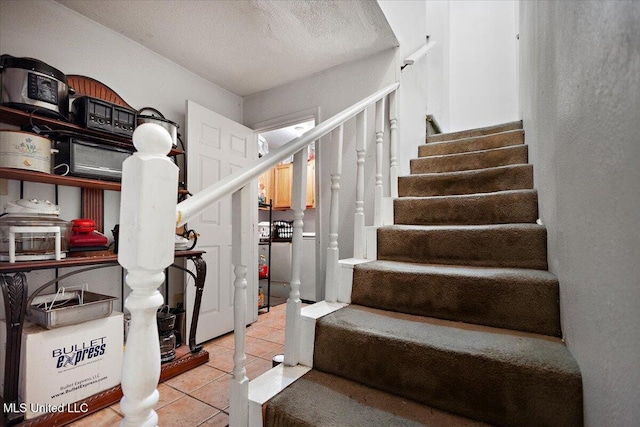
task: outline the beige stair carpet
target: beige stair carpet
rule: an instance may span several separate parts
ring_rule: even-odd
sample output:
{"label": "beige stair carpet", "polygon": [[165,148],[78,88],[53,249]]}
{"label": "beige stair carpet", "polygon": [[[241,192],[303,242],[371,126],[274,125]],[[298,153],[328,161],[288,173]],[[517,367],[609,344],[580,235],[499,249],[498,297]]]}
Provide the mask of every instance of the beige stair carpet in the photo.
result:
{"label": "beige stair carpet", "polygon": [[399,178],[399,198],[394,201],[394,225],[378,228],[378,260],[355,266],[351,305],[319,319],[316,328],[313,370],[266,404],[265,426],[429,426],[434,427],[475,425],[575,427],[583,424],[581,375],[578,366],[561,339],[558,279],[547,270],[546,228],[536,223],[538,216],[537,196],[521,121],[502,125],[427,137],[426,144],[419,147],[419,158],[411,161],[411,175]]}

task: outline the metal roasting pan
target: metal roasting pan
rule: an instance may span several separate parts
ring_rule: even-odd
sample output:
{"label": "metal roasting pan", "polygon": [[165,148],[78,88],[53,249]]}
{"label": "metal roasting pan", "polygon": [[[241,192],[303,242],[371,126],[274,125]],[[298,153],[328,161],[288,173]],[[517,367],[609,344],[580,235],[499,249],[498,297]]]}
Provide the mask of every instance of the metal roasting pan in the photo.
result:
{"label": "metal roasting pan", "polygon": [[[64,326],[80,324],[87,321],[110,316],[113,310],[113,301],[118,298],[82,290],[66,292],[63,296],[54,294],[37,296],[31,303],[31,313],[29,319],[48,329],[52,329]],[[55,300],[53,307],[49,306]]]}

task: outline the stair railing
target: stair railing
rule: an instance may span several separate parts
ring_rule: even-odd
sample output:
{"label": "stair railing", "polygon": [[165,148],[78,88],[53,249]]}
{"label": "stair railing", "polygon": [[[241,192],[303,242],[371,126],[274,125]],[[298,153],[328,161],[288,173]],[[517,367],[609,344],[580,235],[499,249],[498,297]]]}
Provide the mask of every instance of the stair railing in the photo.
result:
{"label": "stair railing", "polygon": [[427,35],[425,44],[418,49],[410,55],[403,61],[403,65],[401,67],[401,71],[406,67],[413,64],[417,61],[424,57],[427,53],[436,43],[435,41],[430,41],[430,37],[431,36]]}
{"label": "stair railing", "polygon": [[307,151],[310,144],[331,133],[336,155],[332,157],[330,223],[325,290],[326,300],[335,303],[338,293],[338,258],[338,199],[342,169],[342,152],[345,123],[356,117],[357,167],[354,242],[354,255],[361,256],[364,252],[364,170],[366,150],[366,109],[375,104],[376,169],[374,211],[374,225],[382,225],[383,173],[382,166],[385,102],[388,97],[390,108],[390,195],[397,194],[397,130],[396,96],[399,83],[393,83],[363,99],[286,144],[176,205],[178,169],[166,156],[172,146],[168,133],[158,125],[146,124],[137,127],[133,137],[137,152],[124,162],[121,194],[119,263],[128,270],[126,281],[132,290],[124,305],[131,313],[131,321],[123,365],[122,378],[123,396],[121,406],[125,416],[121,426],[157,426],[158,418],[153,408],[158,400],[157,386],[160,372],[160,355],[157,343],[156,309],[164,302],[157,288],[164,280],[164,269],[173,262],[175,227],[182,225],[223,197],[232,195],[233,229],[232,263],[234,267],[234,365],[230,399],[230,426],[246,426],[248,421],[248,380],[244,366],[247,301],[247,278],[251,249],[254,243],[251,216],[256,204],[252,197],[251,186],[255,179],[288,157],[294,155],[293,174],[292,207],[294,212],[290,292],[286,309],[285,342],[285,364],[291,366],[299,364],[301,319],[300,285],[302,234],[306,195]]}

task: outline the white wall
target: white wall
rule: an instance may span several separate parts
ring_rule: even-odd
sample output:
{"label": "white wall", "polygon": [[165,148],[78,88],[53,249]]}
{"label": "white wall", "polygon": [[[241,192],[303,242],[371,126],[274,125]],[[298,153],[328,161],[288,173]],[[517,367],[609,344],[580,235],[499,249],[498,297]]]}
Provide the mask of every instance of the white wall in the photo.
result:
{"label": "white wall", "polygon": [[516,80],[514,0],[508,1],[454,1],[450,3],[450,105],[451,111],[450,130],[453,131],[478,127],[510,121],[518,120],[518,110]]}
{"label": "white wall", "polygon": [[[94,78],[109,86],[135,108],[153,107],[163,112],[165,116],[183,126],[184,120],[185,100],[190,99],[238,122],[242,119],[242,99],[216,86],[134,42],[52,1],[20,1],[0,0],[0,52],[20,57],[32,57],[43,61],[67,74],[79,74]],[[80,216],[80,192],[78,188],[60,187],[61,218],[71,220]],[[102,292],[120,295],[120,276],[118,267],[112,267],[110,273],[97,275],[91,274],[81,277],[93,278],[92,283],[101,282]],[[118,220],[119,210],[119,193],[106,191],[105,196],[105,230],[111,230]],[[25,182],[25,197],[54,199],[54,186]],[[31,289],[53,277],[52,270],[29,274],[28,281]],[[19,183],[11,180],[8,184],[9,195],[0,195],[0,209],[6,201],[19,198]]]}
{"label": "white wall", "polygon": [[448,131],[450,127],[450,31],[450,0],[432,0],[426,2],[426,16],[427,30],[431,40],[437,44],[429,51],[427,58],[427,112],[434,116],[443,131]]}
{"label": "white wall", "polygon": [[478,0],[454,1],[428,1],[426,10],[428,27],[428,32],[437,43],[428,59],[429,114],[433,114],[445,132],[449,132],[501,123],[519,119],[516,61],[516,38],[514,1]]}
{"label": "white wall", "polygon": [[39,59],[67,74],[78,74],[90,76],[109,86],[135,108],[150,107],[157,108],[168,118],[182,125],[184,121],[185,100],[190,99],[233,120],[240,121],[242,117],[242,101],[240,97],[220,88],[133,41],[53,1],[45,0],[22,0],[18,2],[9,0],[0,0],[0,51],[17,56],[25,56]]}
{"label": "white wall", "polygon": [[585,426],[637,427],[640,416],[640,190],[640,44],[638,40],[638,23],[640,19],[640,2],[567,2],[521,2],[520,7],[520,32],[521,96],[524,126],[540,202],[540,217],[548,229],[549,263],[551,271],[559,277],[562,325],[567,344],[579,365],[583,376]]}
{"label": "white wall", "polygon": [[[395,81],[396,75],[396,56],[394,48],[360,61],[348,63],[296,82],[253,95],[244,98],[244,124],[250,127],[299,112],[319,108],[318,124],[379,89]],[[355,141],[355,124],[351,123],[345,129],[343,152],[344,156],[340,195],[340,234],[339,241],[341,258],[351,257],[353,250],[353,218],[355,206],[355,169],[356,164]],[[316,249],[319,256],[319,266],[323,266],[328,242],[331,160],[333,156],[331,139],[328,135],[316,144],[316,207],[315,212],[316,228]],[[366,180],[370,183],[374,182],[375,170],[375,152],[369,143],[366,159]],[[366,195],[365,209],[370,210],[372,206],[373,194],[370,187]],[[368,134],[373,136],[373,108],[368,113]],[[316,282],[324,284],[324,268],[320,267],[317,271]],[[372,218],[367,218],[367,224],[372,223]],[[386,156],[388,160],[388,142]],[[388,175],[384,178],[388,183]]]}
{"label": "white wall", "polygon": [[[402,60],[426,42],[425,4],[421,2],[405,1],[378,1],[400,43],[400,47],[357,61],[341,65],[303,80],[244,98],[244,124],[250,127],[256,124],[298,112],[319,107],[320,115],[318,122],[325,120],[386,85],[397,81],[401,82],[398,107],[398,152],[400,175],[408,173],[410,159],[417,156],[417,146],[424,142],[426,106],[426,62],[422,61],[400,73],[400,65]],[[340,223],[339,236],[340,258],[352,257],[353,251],[353,229],[355,202],[356,160],[354,122],[345,127],[343,171],[340,183]],[[324,261],[328,243],[331,159],[332,155],[330,138],[325,138],[316,147],[317,188],[316,225],[316,237],[320,268],[317,272],[317,282],[324,284]],[[373,208],[373,184],[375,180],[374,120],[372,108],[367,116],[369,141],[366,158],[365,177],[366,182],[365,211],[371,213]],[[388,195],[388,165],[387,169],[384,175],[385,196]],[[388,164],[388,141],[385,140],[384,166]],[[372,225],[373,219],[370,214],[366,219],[366,225]]]}
{"label": "white wall", "polygon": [[[427,112],[428,97],[427,88],[427,59],[430,52],[418,61],[399,72],[399,65],[396,69],[396,79],[401,82],[398,94],[398,164],[400,176],[409,174],[409,163],[410,159],[417,157],[417,146],[424,143],[426,133],[425,120]],[[427,32],[426,13],[427,2],[419,2],[408,0],[377,0],[400,44],[397,50],[397,57],[401,66],[405,59],[425,44]]]}

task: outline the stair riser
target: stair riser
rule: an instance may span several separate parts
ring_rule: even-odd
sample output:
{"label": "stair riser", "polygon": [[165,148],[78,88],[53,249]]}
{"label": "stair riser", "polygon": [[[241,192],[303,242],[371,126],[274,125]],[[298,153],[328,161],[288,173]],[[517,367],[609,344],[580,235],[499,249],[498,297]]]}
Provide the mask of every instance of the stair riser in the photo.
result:
{"label": "stair riser", "polygon": [[481,169],[516,164],[526,164],[528,161],[528,147],[525,145],[518,145],[513,147],[443,156],[433,156],[414,159],[410,161],[410,169],[412,174],[447,172]]}
{"label": "stair riser", "polygon": [[405,262],[472,266],[529,268],[547,270],[546,245],[546,229],[542,227],[527,228],[496,226],[501,228],[442,228],[423,230],[417,229],[409,230],[392,227],[383,227],[377,230],[377,251],[378,259]]}
{"label": "stair riser", "polygon": [[394,200],[394,223],[412,225],[495,224],[518,223],[535,223],[538,217],[537,191],[533,190],[506,192],[491,193],[478,195],[420,198],[400,198]]}
{"label": "stair riser", "polygon": [[484,150],[523,144],[524,140],[524,135],[523,131],[512,131],[508,132],[444,142],[430,143],[418,147],[418,156],[421,157],[437,155],[444,155]]}
{"label": "stair riser", "polygon": [[362,268],[357,267],[354,271],[353,288],[351,297],[352,303],[375,308],[397,312],[517,330],[553,336],[561,336],[559,312],[558,282],[554,279],[527,276],[515,274],[505,274],[493,276],[473,275],[473,269],[468,276],[430,272],[408,271],[402,272],[371,268],[366,266]]}
{"label": "stair riser", "polygon": [[398,183],[399,197],[422,197],[487,193],[500,191],[533,188],[533,165],[516,165],[482,170],[443,174],[429,174],[400,177]]}
{"label": "stair riser", "polygon": [[448,133],[437,134],[428,136],[426,138],[427,143],[434,142],[448,141],[491,134],[520,129],[523,129],[522,121],[517,121],[504,124],[477,129]]}
{"label": "stair riser", "polygon": [[536,427],[543,426],[582,426],[581,389],[580,377],[545,370],[536,366],[512,364],[488,355],[468,354],[462,351],[453,353],[447,350],[431,346],[427,343],[409,342],[391,337],[368,334],[320,322],[316,332],[314,368],[336,375],[453,413],[501,426]]}

